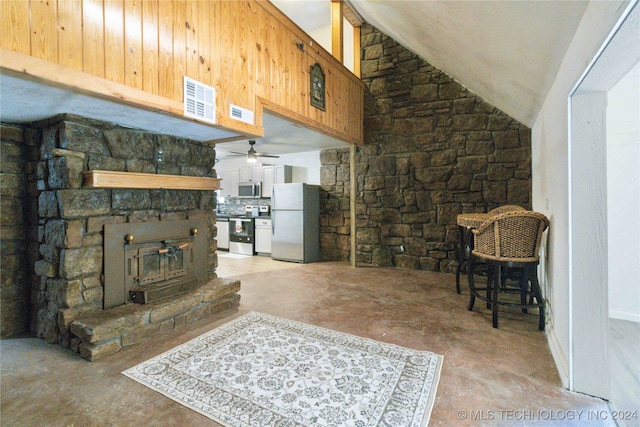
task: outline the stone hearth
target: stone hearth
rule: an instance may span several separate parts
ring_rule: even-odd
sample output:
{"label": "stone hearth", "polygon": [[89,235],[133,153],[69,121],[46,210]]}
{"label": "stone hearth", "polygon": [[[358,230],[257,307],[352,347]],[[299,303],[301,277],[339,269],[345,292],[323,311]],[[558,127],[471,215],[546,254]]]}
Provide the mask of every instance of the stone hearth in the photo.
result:
{"label": "stone hearth", "polygon": [[[31,333],[50,342],[69,347],[91,361],[169,330],[239,304],[239,282],[227,282],[216,277],[215,270],[217,266],[215,216],[216,200],[214,191],[83,188],[82,171],[104,170],[204,177],[215,177],[215,149],[209,145],[68,115],[62,115],[27,125],[21,125],[24,149],[10,160],[26,166],[26,193],[23,199],[24,223],[19,225],[28,237],[28,251],[23,259],[27,272],[16,272],[16,280],[26,277],[31,289],[24,285],[21,292],[30,293],[31,313],[26,313]],[[207,236],[204,259],[206,273],[202,285],[175,297],[166,298],[151,304],[127,304],[104,311],[104,229],[106,224],[116,224],[191,220],[207,225],[200,232]],[[158,162],[160,148],[163,154]]]}
{"label": "stone hearth", "polygon": [[126,304],[107,310],[101,310],[86,314],[73,321],[70,326],[70,332],[74,337],[73,347],[85,358],[92,361],[117,352],[123,348],[143,342],[153,337],[194,322],[239,304],[240,281],[216,278],[205,285],[186,293],[150,304]]}

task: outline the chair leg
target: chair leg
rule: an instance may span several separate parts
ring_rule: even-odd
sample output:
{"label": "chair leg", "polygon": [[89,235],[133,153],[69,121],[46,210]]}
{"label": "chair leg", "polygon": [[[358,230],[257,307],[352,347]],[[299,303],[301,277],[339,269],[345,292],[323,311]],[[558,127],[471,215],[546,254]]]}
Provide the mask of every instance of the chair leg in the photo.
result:
{"label": "chair leg", "polygon": [[474,306],[476,297],[475,296],[475,287],[473,273],[473,263],[471,258],[469,258],[468,263],[468,280],[470,295],[470,299],[468,307],[468,311],[472,311]]}
{"label": "chair leg", "polygon": [[533,265],[530,270],[531,284],[531,289],[537,301],[540,305],[539,310],[539,325],[538,329],[541,331],[545,331],[545,307],[544,300],[541,293],[541,290],[537,276],[537,266]]}
{"label": "chair leg", "polygon": [[[527,298],[529,281],[528,274],[526,274],[526,270],[521,273],[519,280],[519,284],[521,300],[521,305],[524,305],[523,306],[527,304]],[[527,307],[523,307],[522,309],[522,313],[528,313]]]}
{"label": "chair leg", "polygon": [[498,328],[498,303],[497,305],[500,284],[502,279],[501,270],[500,266],[496,266],[495,270],[492,287],[492,302],[491,306],[492,310],[492,322],[494,328]]}
{"label": "chair leg", "polygon": [[500,269],[500,267],[498,266],[488,265],[487,268],[487,277],[486,300],[486,307],[487,309],[491,309],[492,291],[491,291],[496,269]]}
{"label": "chair leg", "polygon": [[460,234],[459,243],[460,246],[458,254],[458,264],[456,272],[456,290],[457,294],[461,294],[460,280],[463,264],[465,262],[466,254],[466,246],[465,242],[466,240],[464,235],[465,231],[464,228],[460,226],[459,229],[459,236]]}

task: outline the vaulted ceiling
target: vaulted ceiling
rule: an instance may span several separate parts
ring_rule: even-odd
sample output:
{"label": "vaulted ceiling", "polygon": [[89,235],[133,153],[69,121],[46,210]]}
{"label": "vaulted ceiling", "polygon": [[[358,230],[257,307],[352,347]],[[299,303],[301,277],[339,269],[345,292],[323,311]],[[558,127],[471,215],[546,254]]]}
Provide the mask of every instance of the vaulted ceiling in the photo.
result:
{"label": "vaulted ceiling", "polygon": [[589,2],[585,1],[450,1],[424,0],[420,1],[394,0],[351,0],[351,4],[365,20],[452,77],[468,89],[527,126],[531,127],[553,82],[562,60]]}
{"label": "vaulted ceiling", "polygon": [[[504,1],[482,0],[471,1],[437,0],[351,0],[347,1],[365,20],[452,77],[471,91],[527,126],[532,126],[581,19],[589,4],[587,0],[569,1],[546,0],[534,1],[508,0]],[[0,108],[3,118],[9,120],[38,120],[38,115],[53,114],[59,109],[80,114],[97,109],[96,114],[135,118],[135,114],[117,111],[91,104],[91,100],[71,99],[75,94],[54,97],[38,92],[44,88],[35,88],[21,84],[14,89],[10,80],[3,76]],[[268,115],[265,121],[265,138],[261,139],[262,151],[280,154],[318,149],[316,141],[318,135],[307,129]],[[308,33],[330,23],[330,0],[272,0]],[[246,151],[246,140],[218,145],[221,156],[228,150]],[[176,127],[164,117],[143,119],[157,131],[163,131],[161,124]],[[199,130],[195,126],[187,136],[194,139],[207,139],[198,134]],[[15,98],[24,100],[25,104],[20,104],[20,111],[13,111]],[[328,139],[324,142],[330,146],[344,145],[340,141]],[[55,105],[41,101],[55,99]],[[136,123],[122,123],[132,126]]]}
{"label": "vaulted ceiling", "polygon": [[[581,19],[589,4],[587,0],[571,1],[541,0],[524,1],[518,0],[497,1],[489,0],[348,0],[347,3],[369,23],[450,76],[477,95],[529,127],[533,124]],[[330,0],[272,0],[275,4],[309,33],[323,25],[330,25]]]}

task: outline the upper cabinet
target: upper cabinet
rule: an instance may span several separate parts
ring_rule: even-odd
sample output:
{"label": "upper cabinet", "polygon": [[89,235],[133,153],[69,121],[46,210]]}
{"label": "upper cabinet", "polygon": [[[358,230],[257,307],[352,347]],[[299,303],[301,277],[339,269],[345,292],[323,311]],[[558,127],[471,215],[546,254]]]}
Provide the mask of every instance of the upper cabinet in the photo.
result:
{"label": "upper cabinet", "polygon": [[263,169],[262,193],[263,197],[271,197],[272,192],[274,183],[275,176],[274,171],[275,166],[264,166]]}
{"label": "upper cabinet", "polygon": [[[0,64],[3,69],[30,79],[39,79],[78,91],[175,115],[182,115],[184,75],[216,89],[216,126],[250,136],[262,136],[262,112],[264,108],[334,137],[353,144],[363,144],[364,85],[358,78],[316,43],[272,4],[264,0],[212,0],[208,1],[182,0],[111,1],[107,0],[50,0],[46,2],[5,0],[0,9],[3,24],[0,30]],[[325,77],[325,109],[311,106],[311,67],[316,64],[321,67]],[[237,109],[232,115],[232,105],[247,110],[249,118],[238,120]]]}
{"label": "upper cabinet", "polygon": [[250,181],[261,182],[263,179],[263,164],[255,164],[253,165],[249,165],[239,168],[239,181],[242,182],[252,182]]}
{"label": "upper cabinet", "polygon": [[274,184],[292,183],[292,171],[293,167],[289,165],[274,165],[272,166],[264,166],[262,169],[263,176],[262,185],[262,191],[263,197],[269,197],[271,196]]}
{"label": "upper cabinet", "polygon": [[286,165],[279,165],[274,167],[274,174],[275,172],[274,180],[274,184],[293,183],[293,167]]}
{"label": "upper cabinet", "polygon": [[221,179],[221,195],[227,197],[238,197],[238,184],[242,182],[256,181],[262,183],[261,191],[263,197],[267,198],[271,197],[272,189],[274,184],[291,183],[293,175],[293,167],[289,165],[266,165],[259,164],[240,167],[239,169],[223,170],[217,172],[218,177]]}
{"label": "upper cabinet", "polygon": [[217,172],[217,176],[221,179],[219,194],[224,197],[237,197],[238,195],[239,174],[239,170],[228,170],[226,171],[221,171]]}

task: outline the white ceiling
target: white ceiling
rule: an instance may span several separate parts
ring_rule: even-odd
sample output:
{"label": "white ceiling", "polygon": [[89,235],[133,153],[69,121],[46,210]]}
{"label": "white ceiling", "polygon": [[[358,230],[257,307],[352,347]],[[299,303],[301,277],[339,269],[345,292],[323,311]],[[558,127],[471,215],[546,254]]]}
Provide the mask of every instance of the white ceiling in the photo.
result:
{"label": "white ceiling", "polygon": [[[275,155],[314,151],[330,148],[344,147],[349,145],[344,142],[309,129],[299,124],[272,115],[265,111],[263,115],[264,138],[253,138],[256,142],[254,147],[255,151],[261,154],[271,154]],[[231,152],[246,153],[250,147],[247,140],[238,140],[240,141],[227,142],[216,144],[216,158],[221,159],[237,156]]]}
{"label": "white ceiling", "polygon": [[475,94],[527,126],[532,126],[550,88],[577,27],[588,5],[589,1],[557,1],[553,0],[535,1],[445,1],[427,0],[418,1],[396,0],[350,0],[351,4],[365,20],[452,77]]}
{"label": "white ceiling", "polygon": [[[139,129],[200,141],[210,141],[238,137],[238,134],[203,124],[193,120],[141,109],[122,103],[94,97],[46,84],[16,77],[2,73],[0,77],[0,116],[3,122],[16,123],[37,121],[59,114],[67,113]],[[311,151],[346,146],[346,143],[311,130],[303,126],[272,115],[265,111],[263,116],[264,138],[256,138],[255,150],[260,153],[284,154]],[[248,138],[234,141],[216,144],[216,158],[226,158],[233,155],[230,151],[245,152],[249,149]]]}
{"label": "white ceiling", "polygon": [[139,129],[201,141],[234,137],[238,134],[201,124],[191,119],[141,109],[129,105],[79,93],[63,88],[32,81],[3,73],[0,76],[0,117],[2,121],[12,123],[31,122],[48,118],[60,114],[67,113]]}
{"label": "white ceiling", "polygon": [[307,33],[311,33],[321,28],[331,25],[331,0],[269,0]]}

